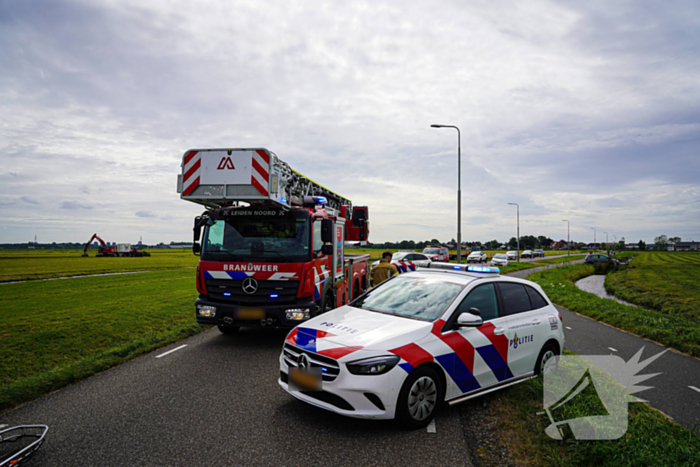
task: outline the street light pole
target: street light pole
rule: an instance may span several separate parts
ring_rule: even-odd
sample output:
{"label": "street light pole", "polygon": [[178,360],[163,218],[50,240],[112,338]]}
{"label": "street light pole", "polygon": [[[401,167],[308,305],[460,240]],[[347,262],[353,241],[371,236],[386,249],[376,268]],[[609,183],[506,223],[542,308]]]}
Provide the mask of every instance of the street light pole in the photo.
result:
{"label": "street light pole", "polygon": [[567,256],[570,256],[570,224],[568,220],[562,220],[567,222]]}
{"label": "street light pole", "polygon": [[606,247],[608,251],[610,250],[608,242],[608,233],[606,232],[604,232],[606,236]]}
{"label": "street light pole", "polygon": [[507,203],[510,205],[516,205],[517,219],[517,240],[516,238],[517,244],[517,262],[520,262],[519,240],[519,205],[516,203]]}
{"label": "street light pole", "polygon": [[595,228],[591,228],[593,231],[594,229],[594,247],[595,249],[595,245],[597,241],[596,238],[596,230]]}
{"label": "street light pole", "polygon": [[431,127],[436,128],[453,128],[457,130],[458,134],[458,196],[457,219],[457,258],[457,263],[461,264],[462,255],[461,254],[461,132],[457,126],[450,125],[432,124]]}

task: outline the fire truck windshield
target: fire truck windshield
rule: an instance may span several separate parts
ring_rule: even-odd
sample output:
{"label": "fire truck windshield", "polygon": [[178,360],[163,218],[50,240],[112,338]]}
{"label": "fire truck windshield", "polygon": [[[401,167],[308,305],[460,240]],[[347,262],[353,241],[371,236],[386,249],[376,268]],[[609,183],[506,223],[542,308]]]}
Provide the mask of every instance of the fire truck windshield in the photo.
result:
{"label": "fire truck windshield", "polygon": [[248,215],[244,212],[239,211],[232,215],[228,215],[223,218],[213,219],[213,225],[208,226],[205,232],[202,255],[204,259],[212,260],[272,262],[302,262],[309,261],[311,257],[310,226],[310,218],[293,212],[268,212],[274,215]]}

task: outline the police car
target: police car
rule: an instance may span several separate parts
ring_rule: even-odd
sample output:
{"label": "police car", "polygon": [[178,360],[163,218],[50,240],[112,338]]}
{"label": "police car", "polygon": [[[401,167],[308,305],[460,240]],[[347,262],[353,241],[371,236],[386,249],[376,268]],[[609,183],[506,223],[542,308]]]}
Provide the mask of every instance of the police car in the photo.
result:
{"label": "police car", "polygon": [[280,358],[280,386],[297,399],[346,416],[373,419],[398,419],[410,427],[417,428],[427,425],[442,402],[457,403],[523,381],[541,372],[548,360],[561,353],[565,343],[561,316],[538,285],[529,281],[500,275],[495,267],[432,263],[426,268],[395,276],[362,295],[349,304],[318,316],[294,328],[286,338]]}

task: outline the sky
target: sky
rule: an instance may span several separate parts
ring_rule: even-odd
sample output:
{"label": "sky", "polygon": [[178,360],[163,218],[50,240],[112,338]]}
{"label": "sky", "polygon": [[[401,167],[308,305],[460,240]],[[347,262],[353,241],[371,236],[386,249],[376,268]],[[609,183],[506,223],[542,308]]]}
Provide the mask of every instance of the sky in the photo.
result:
{"label": "sky", "polygon": [[[371,242],[457,239],[458,158],[461,166],[462,240],[505,241],[516,235],[518,202],[520,234],[567,239],[567,218],[572,241],[619,240],[652,242],[659,234],[700,242],[700,1],[684,1],[384,1],[327,2],[299,0],[210,1],[160,0],[0,0],[0,243],[86,242],[95,232],[108,242],[153,243],[191,240],[193,219],[203,207],[180,199],[175,187],[184,152],[192,148],[265,147],[303,174],[370,210]],[[431,128],[432,123],[458,126],[454,128]]]}

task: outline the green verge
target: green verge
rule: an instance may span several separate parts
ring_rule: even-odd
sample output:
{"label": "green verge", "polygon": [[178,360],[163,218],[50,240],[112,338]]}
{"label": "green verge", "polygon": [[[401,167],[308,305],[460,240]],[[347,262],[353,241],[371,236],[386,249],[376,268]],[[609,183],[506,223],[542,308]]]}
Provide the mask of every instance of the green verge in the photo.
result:
{"label": "green verge", "polygon": [[593,273],[594,266],[583,264],[581,265],[568,265],[535,273],[527,278],[539,284],[553,302],[570,310],[654,341],[696,357],[700,357],[700,321],[689,315],[667,315],[661,312],[628,306],[609,299],[602,299],[592,294],[582,291],[575,286],[574,282]]}
{"label": "green verge", "polygon": [[6,410],[138,356],[206,329],[195,324],[193,306],[196,296],[193,268],[126,275],[91,277],[51,281],[35,281],[0,285],[0,354],[4,356],[0,361],[0,412]]}
{"label": "green verge", "polygon": [[665,315],[686,318],[700,323],[700,254],[696,252],[652,252],[650,253],[641,253],[626,269],[607,275],[605,285],[607,291],[628,302],[661,312]]}
{"label": "green verge", "polygon": [[[618,440],[602,440],[598,441],[576,440],[571,436],[561,440],[554,440],[546,435],[545,429],[551,423],[547,416],[537,414],[543,412],[543,378],[539,377],[486,397],[485,401],[493,408],[500,441],[517,465],[538,466],[608,466],[613,467],[640,466],[700,466],[700,436],[680,426],[644,403],[629,403],[628,431]],[[588,408],[600,404],[597,394],[582,394],[577,397],[576,404],[569,407],[564,420],[590,415]],[[482,465],[490,465],[488,449],[476,449]],[[469,422],[469,410],[465,407],[462,411],[464,418]]]}

